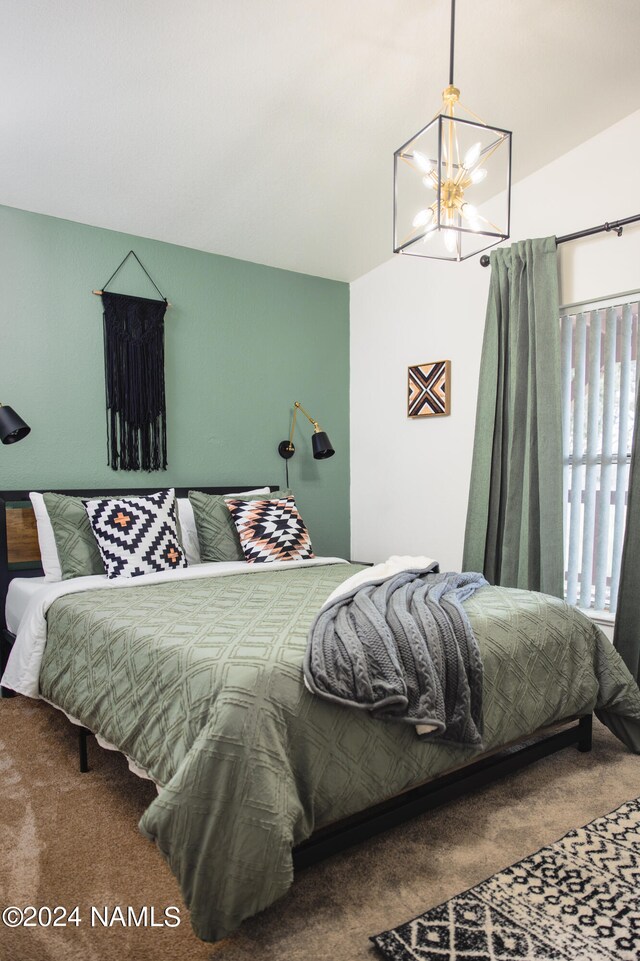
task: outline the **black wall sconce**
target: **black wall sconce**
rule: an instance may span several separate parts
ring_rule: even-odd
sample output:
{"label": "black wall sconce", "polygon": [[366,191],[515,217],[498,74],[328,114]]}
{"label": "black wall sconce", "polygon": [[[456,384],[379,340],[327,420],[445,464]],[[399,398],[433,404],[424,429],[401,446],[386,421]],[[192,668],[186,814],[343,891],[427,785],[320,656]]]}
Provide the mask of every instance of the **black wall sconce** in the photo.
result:
{"label": "black wall sconce", "polygon": [[14,410],[9,406],[0,404],[0,441],[6,445],[14,443],[23,439],[30,433],[30,428]]}
{"label": "black wall sconce", "polygon": [[281,457],[287,460],[291,458],[295,452],[293,439],[298,409],[305,415],[314,428],[314,432],[312,436],[312,446],[314,459],[326,459],[334,455],[335,452],[328,437],[327,433],[320,428],[317,421],[315,421],[301,405],[297,400],[294,404],[294,415],[289,439],[281,441],[278,447],[278,451]]}

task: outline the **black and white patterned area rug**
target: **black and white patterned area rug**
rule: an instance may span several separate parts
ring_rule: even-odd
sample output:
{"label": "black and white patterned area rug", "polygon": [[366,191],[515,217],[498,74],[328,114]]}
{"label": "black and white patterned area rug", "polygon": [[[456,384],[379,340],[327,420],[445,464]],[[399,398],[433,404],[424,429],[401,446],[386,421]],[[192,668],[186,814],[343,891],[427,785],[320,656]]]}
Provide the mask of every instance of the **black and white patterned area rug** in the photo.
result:
{"label": "black and white patterned area rug", "polygon": [[638,961],[640,957],[640,797],[579,829],[472,888],[407,923],[370,939],[388,961],[569,961]]}

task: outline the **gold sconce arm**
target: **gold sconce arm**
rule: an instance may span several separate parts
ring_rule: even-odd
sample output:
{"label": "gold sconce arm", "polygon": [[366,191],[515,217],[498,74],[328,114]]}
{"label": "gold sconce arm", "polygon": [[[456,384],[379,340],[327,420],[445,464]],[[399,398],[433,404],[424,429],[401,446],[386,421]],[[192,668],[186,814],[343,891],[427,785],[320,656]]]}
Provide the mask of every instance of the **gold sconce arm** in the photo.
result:
{"label": "gold sconce arm", "polygon": [[294,413],[290,435],[288,448],[290,451],[294,451],[293,440],[297,415],[299,409],[307,418],[314,428],[314,433],[318,433],[321,429],[317,421],[314,420],[297,400],[294,404]]}
{"label": "gold sconce arm", "polygon": [[312,439],[313,459],[324,459],[333,456],[334,451],[326,434],[318,424],[298,401],[294,401],[294,412],[289,439],[285,441],[280,442],[278,449],[280,456],[287,460],[291,458],[295,452],[293,441],[298,411],[301,411],[314,428],[314,435]]}

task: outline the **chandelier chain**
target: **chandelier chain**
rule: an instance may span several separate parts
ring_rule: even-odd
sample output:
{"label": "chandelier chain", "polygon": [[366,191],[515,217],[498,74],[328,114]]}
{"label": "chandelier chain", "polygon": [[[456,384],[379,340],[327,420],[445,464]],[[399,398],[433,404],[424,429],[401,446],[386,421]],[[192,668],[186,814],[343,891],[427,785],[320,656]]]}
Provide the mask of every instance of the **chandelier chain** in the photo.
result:
{"label": "chandelier chain", "polygon": [[451,0],[451,18],[450,41],[450,54],[449,77],[449,85],[454,86],[454,50],[455,28],[455,4],[456,0]]}

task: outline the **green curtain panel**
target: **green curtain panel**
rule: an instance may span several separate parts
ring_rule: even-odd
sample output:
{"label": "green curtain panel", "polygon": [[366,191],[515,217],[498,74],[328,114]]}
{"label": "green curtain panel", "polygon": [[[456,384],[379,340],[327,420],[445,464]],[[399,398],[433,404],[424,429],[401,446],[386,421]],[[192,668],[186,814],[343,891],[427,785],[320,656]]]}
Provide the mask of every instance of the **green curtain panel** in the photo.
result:
{"label": "green curtain panel", "polygon": [[615,617],[614,644],[634,678],[640,685],[640,391],[638,391],[636,406],[626,519],[618,597]]}
{"label": "green curtain panel", "polygon": [[491,253],[491,278],[481,362],[473,460],[462,569],[482,572],[492,584],[540,591],[560,597],[564,596],[563,549],[561,381],[561,358],[557,261],[555,237],[519,242]]}

